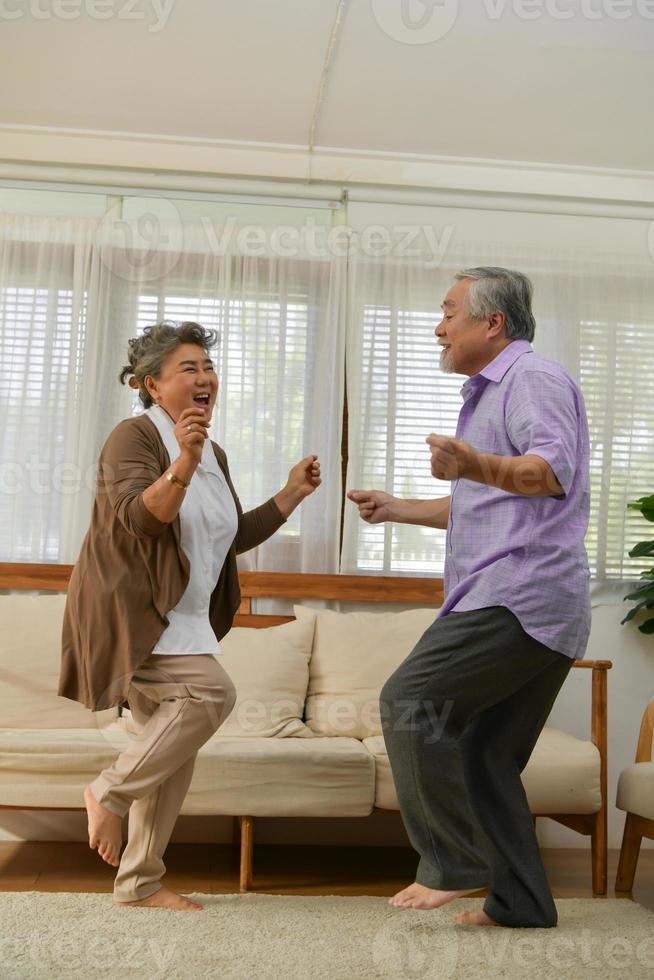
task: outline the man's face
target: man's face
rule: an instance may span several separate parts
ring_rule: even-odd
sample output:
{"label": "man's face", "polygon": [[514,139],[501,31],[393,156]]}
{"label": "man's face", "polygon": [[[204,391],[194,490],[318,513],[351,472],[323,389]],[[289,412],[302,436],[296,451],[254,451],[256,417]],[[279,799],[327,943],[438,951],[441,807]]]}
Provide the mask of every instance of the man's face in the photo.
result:
{"label": "man's face", "polygon": [[478,373],[495,357],[501,348],[511,342],[504,338],[504,329],[501,325],[498,334],[497,314],[486,320],[471,320],[467,314],[465,304],[465,297],[474,280],[470,279],[463,279],[457,281],[448,291],[442,304],[443,318],[436,328],[435,333],[442,347],[440,364],[443,371],[471,376]]}

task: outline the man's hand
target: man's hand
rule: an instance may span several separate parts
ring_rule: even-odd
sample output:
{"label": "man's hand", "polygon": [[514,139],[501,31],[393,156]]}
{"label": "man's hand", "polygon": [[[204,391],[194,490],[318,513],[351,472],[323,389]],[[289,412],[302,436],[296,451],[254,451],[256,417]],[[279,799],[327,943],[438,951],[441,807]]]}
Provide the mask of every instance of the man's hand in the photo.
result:
{"label": "man's hand", "polygon": [[450,497],[435,499],[406,499],[395,497],[385,492],[376,490],[352,490],[347,492],[347,497],[358,505],[360,517],[369,524],[377,524],[387,521],[447,530],[449,515]]}
{"label": "man's hand", "polygon": [[358,490],[347,491],[347,497],[358,505],[360,517],[369,524],[377,524],[385,521],[392,520],[389,505],[397,499],[383,491],[372,490],[368,491]]}
{"label": "man's hand", "polygon": [[426,438],[431,450],[431,473],[436,478],[446,480],[466,479],[502,489],[509,493],[527,496],[565,496],[565,492],[549,464],[536,453],[519,456],[504,456],[480,452],[463,440],[440,436],[433,433]]}
{"label": "man's hand", "polygon": [[464,478],[477,467],[479,453],[470,444],[462,440],[431,433],[426,440],[431,452],[431,473],[434,478],[449,481]]}

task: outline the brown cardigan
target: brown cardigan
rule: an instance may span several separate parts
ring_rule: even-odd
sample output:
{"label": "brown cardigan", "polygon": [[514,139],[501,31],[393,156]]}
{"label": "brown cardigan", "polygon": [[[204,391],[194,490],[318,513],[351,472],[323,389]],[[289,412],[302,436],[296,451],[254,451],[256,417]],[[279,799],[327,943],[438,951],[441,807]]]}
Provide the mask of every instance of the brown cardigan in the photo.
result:
{"label": "brown cardigan", "polygon": [[[138,666],[148,657],[169,621],[165,614],[179,602],[189,581],[190,563],[181,547],[179,514],[170,524],[159,521],[145,506],[142,494],[170,465],[170,457],[153,422],[146,414],[121,421],[108,436],[100,454],[95,497],[90,524],[70,579],[62,627],[62,660],[58,694],[98,711],[126,702],[130,681]],[[273,498],[259,507],[244,514],[230,478],[225,452],[212,440],[214,452],[234,498],[238,514],[238,530],[210,599],[209,619],[218,641],[228,632],[241,600],[235,556],[256,546],[272,535],[285,521]]]}

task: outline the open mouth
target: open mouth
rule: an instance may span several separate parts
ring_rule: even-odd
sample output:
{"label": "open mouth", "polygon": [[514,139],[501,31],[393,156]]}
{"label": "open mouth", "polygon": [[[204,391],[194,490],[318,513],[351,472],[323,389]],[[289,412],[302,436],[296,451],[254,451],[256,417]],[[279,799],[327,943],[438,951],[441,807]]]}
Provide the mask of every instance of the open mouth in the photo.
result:
{"label": "open mouth", "polygon": [[209,394],[201,394],[194,396],[193,400],[197,404],[204,406],[209,406]]}

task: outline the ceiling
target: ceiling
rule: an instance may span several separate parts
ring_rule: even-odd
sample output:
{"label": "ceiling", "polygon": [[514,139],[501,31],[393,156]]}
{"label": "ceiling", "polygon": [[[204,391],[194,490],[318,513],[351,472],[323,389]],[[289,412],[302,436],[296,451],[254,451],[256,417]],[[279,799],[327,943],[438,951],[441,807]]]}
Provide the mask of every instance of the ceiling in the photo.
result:
{"label": "ceiling", "polygon": [[316,120],[314,146],[391,154],[415,154],[652,171],[654,158],[654,1],[649,0],[425,0],[273,0],[60,0],[6,0],[0,19],[0,123],[4,125],[143,134],[307,147],[317,103],[321,77],[337,10],[342,11]]}

